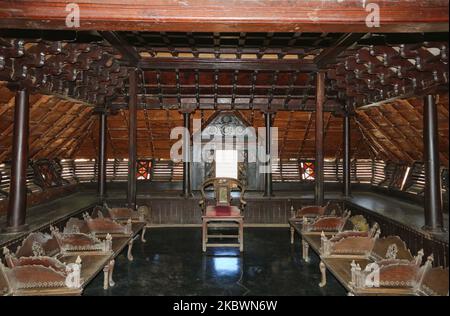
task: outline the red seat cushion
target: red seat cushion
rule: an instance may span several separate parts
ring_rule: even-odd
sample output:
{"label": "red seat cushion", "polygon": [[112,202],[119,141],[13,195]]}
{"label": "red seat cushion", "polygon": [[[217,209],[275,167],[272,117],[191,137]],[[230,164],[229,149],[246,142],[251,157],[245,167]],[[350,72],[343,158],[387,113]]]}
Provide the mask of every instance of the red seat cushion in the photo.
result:
{"label": "red seat cushion", "polygon": [[206,212],[205,216],[212,217],[216,217],[235,216],[240,216],[240,211],[238,207],[234,206],[208,206],[206,210]]}

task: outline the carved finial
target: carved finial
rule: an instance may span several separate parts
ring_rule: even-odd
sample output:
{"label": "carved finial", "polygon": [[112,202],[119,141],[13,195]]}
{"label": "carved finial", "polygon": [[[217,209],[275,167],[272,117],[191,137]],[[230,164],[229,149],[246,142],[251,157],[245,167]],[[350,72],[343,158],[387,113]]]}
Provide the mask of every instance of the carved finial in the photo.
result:
{"label": "carved finial", "polygon": [[326,239],[326,237],[324,231],[322,231],[321,234],[321,239]]}
{"label": "carved finial", "polygon": [[111,241],[112,240],[112,236],[109,232],[106,236],[106,240]]}
{"label": "carved finial", "polygon": [[357,267],[356,266],[355,260],[352,260],[351,265],[351,270],[353,270]]}
{"label": "carved finial", "polygon": [[375,238],[378,239],[381,233],[381,230],[379,229],[378,228],[375,234]]}
{"label": "carved finial", "polygon": [[8,255],[10,254],[10,250],[6,247],[3,247],[3,255],[7,256]]}
{"label": "carved finial", "polygon": [[80,256],[78,256],[75,262],[76,264],[80,265],[82,262],[82,260]]}
{"label": "carved finial", "polygon": [[434,255],[432,254],[431,253],[429,257],[428,255],[427,261],[431,264],[434,260]]}

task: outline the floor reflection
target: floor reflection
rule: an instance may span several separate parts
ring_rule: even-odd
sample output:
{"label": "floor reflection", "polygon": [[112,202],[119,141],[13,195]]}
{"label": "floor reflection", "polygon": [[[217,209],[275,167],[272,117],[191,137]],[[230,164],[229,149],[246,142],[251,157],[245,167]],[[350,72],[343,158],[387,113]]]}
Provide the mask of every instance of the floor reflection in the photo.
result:
{"label": "floor reflection", "polygon": [[218,296],[259,295],[343,295],[347,293],[330,274],[327,288],[320,288],[316,285],[320,282],[319,258],[312,253],[310,263],[306,263],[301,260],[301,247],[298,243],[294,248],[289,243],[289,230],[284,228],[269,229],[247,228],[244,233],[245,245],[244,253],[240,253],[238,248],[209,248],[205,254],[201,250],[201,230],[194,228],[159,228],[147,230],[148,243],[137,242],[134,248],[134,261],[130,262],[126,259],[126,252],[118,256],[114,273],[115,286],[106,291],[102,289],[103,283],[102,274],[98,275],[84,291],[84,295],[211,295]]}

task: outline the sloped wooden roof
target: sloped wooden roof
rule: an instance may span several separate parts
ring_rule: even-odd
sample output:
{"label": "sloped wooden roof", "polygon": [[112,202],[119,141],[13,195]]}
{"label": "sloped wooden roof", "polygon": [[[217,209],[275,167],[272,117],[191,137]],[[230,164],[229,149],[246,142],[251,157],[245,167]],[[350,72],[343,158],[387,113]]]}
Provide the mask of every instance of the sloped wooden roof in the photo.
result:
{"label": "sloped wooden roof", "polygon": [[[29,158],[34,159],[52,157],[69,157],[74,155],[81,143],[89,133],[96,118],[93,114],[93,107],[75,100],[69,100],[50,95],[32,94],[30,97],[30,125],[29,148]],[[0,82],[0,162],[11,159],[14,107],[14,93],[7,88],[5,84]]]}
{"label": "sloped wooden roof", "polygon": [[[355,158],[376,158],[409,164],[423,160],[423,133],[422,98],[412,98],[358,110],[352,118],[352,153]],[[88,104],[51,95],[32,94],[30,98],[30,158],[93,158],[97,157],[98,141],[98,116]],[[140,109],[138,113],[138,158],[169,158],[171,145],[177,140],[170,140],[170,128],[183,125],[182,115],[178,110],[158,109]],[[315,154],[314,128],[315,124],[313,112],[303,111],[277,111],[272,125],[278,127],[280,158],[313,158]],[[126,158],[128,151],[128,110],[122,109],[114,115],[108,115],[107,152],[109,158]],[[14,93],[1,83],[0,91],[0,162],[11,159],[13,125]],[[324,116],[325,136],[325,157],[330,158],[342,158],[342,118],[327,111]],[[440,157],[442,165],[448,166],[448,130],[449,126],[448,109],[448,94],[438,95]],[[256,128],[264,126],[263,116],[260,110],[236,110],[250,125]],[[192,118],[201,119],[203,124],[214,114],[215,110],[196,110]]]}

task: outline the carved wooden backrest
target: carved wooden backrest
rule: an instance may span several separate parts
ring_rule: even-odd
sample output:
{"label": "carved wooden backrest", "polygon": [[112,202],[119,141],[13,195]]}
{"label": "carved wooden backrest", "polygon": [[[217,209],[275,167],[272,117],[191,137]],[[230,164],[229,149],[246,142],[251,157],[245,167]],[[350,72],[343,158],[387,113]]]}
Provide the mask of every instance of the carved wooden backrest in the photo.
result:
{"label": "carved wooden backrest", "polygon": [[87,226],[90,232],[101,234],[121,234],[128,235],[132,234],[132,222],[130,218],[126,224],[121,224],[109,218],[91,218],[88,213],[84,213],[83,216]]}
{"label": "carved wooden backrest", "polygon": [[330,204],[329,200],[326,205],[322,206],[316,205],[311,205],[305,206],[298,210],[296,214],[295,215],[296,218],[300,218],[306,216],[311,217],[324,215],[327,209]]}
{"label": "carved wooden backrest", "polygon": [[56,288],[60,287],[75,288],[80,288],[82,283],[81,276],[81,260],[79,256],[75,263],[66,264],[61,262],[55,258],[51,257],[34,257],[30,258],[22,258],[17,261],[18,265],[11,267],[5,267],[0,261],[0,266],[1,274],[5,276],[12,291],[22,289],[43,288],[47,288],[51,287]]}
{"label": "carved wooden backrest", "polygon": [[414,260],[414,258],[403,240],[398,236],[388,236],[386,237],[377,239],[374,246],[371,256],[373,260],[378,261],[384,259],[404,259],[410,261]]}
{"label": "carved wooden backrest", "polygon": [[78,218],[72,217],[67,222],[64,228],[63,233],[83,233],[87,234],[90,233],[89,227],[87,225],[86,221],[82,220]]}
{"label": "carved wooden backrest", "polygon": [[351,211],[346,211],[340,216],[321,216],[314,219],[312,221],[307,219],[305,216],[303,219],[303,223],[302,230],[305,232],[337,232],[342,231],[343,228],[351,214]]}
{"label": "carved wooden backrest", "polygon": [[200,203],[205,208],[207,198],[205,193],[205,189],[213,185],[214,191],[215,200],[217,206],[229,206],[232,198],[231,193],[234,188],[240,190],[240,204],[241,211],[246,203],[243,198],[245,193],[245,187],[239,180],[232,178],[212,178],[207,180],[203,183],[201,187],[202,199]]}
{"label": "carved wooden backrest", "polygon": [[52,234],[58,242],[62,254],[66,254],[80,252],[102,252],[107,253],[112,251],[112,236],[108,234],[104,240],[101,240],[96,237],[94,233],[87,234],[81,233],[61,233],[58,228],[51,226],[50,227],[51,232],[52,230]]}
{"label": "carved wooden backrest", "polygon": [[25,257],[37,256],[41,255],[52,256],[56,255],[60,251],[59,246],[57,240],[51,235],[40,232],[35,232],[29,234],[22,242],[21,246],[18,247],[15,253],[16,258]]}
{"label": "carved wooden backrest", "polygon": [[425,295],[436,296],[449,296],[449,268],[436,267],[438,268],[431,268],[425,275],[421,287],[420,291]]}
{"label": "carved wooden backrest", "polygon": [[377,224],[375,223],[370,231],[346,231],[340,232],[328,239],[325,234],[322,233],[321,238],[321,244],[320,253],[324,256],[336,255],[336,254],[348,256],[364,256],[368,258],[373,249],[374,245],[380,234],[380,231]]}

